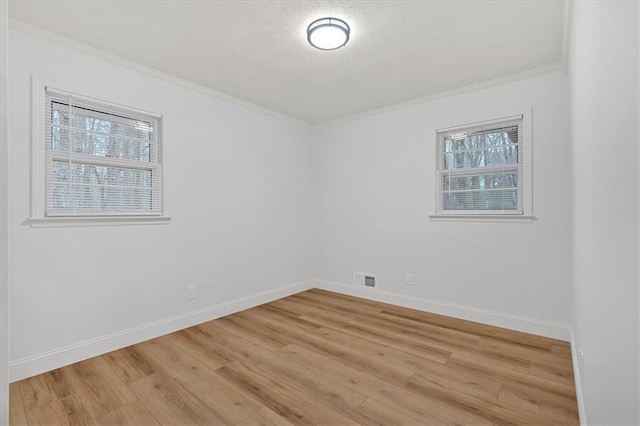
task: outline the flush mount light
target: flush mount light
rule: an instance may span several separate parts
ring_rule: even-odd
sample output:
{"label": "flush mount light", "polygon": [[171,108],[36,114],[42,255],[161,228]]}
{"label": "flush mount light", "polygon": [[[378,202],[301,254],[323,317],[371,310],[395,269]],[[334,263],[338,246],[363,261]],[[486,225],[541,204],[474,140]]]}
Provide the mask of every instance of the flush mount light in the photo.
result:
{"label": "flush mount light", "polygon": [[312,22],[307,29],[307,41],[314,47],[321,50],[334,50],[343,46],[348,42],[350,33],[350,27],[345,21],[335,18],[322,18]]}

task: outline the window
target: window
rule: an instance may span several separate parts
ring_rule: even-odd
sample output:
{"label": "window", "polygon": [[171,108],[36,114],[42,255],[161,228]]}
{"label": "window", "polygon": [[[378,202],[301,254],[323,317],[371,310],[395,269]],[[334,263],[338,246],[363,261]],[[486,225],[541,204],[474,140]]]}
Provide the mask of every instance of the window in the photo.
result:
{"label": "window", "polygon": [[464,216],[501,216],[530,214],[529,187],[527,182],[526,163],[528,155],[523,129],[523,115],[494,121],[440,130],[437,133],[438,151],[437,190],[437,215]]}
{"label": "window", "polygon": [[[33,128],[45,139],[34,137],[34,168],[42,167],[40,190],[34,191],[34,209],[31,219],[108,218],[135,217],[142,221],[146,217],[159,217],[163,214],[162,195],[161,116],[72,94],[46,87],[42,102],[44,106],[40,112],[43,122]],[[42,201],[35,199],[42,196]],[[34,177],[38,180],[37,172]]]}

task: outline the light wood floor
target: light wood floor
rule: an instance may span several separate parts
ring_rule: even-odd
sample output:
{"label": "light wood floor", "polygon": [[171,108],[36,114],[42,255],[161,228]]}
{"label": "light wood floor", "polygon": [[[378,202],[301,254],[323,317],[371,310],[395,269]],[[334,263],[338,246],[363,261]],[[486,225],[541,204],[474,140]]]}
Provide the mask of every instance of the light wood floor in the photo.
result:
{"label": "light wood floor", "polygon": [[362,424],[578,424],[570,349],[567,343],[313,289],[306,292],[11,384],[10,391],[10,420],[12,425],[96,424],[167,425],[207,424],[318,424],[331,425]]}

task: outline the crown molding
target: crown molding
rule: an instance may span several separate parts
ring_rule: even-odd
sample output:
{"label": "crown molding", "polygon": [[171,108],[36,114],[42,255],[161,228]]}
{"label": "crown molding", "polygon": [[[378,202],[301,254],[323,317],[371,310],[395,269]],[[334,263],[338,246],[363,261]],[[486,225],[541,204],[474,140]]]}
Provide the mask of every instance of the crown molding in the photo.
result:
{"label": "crown molding", "polygon": [[163,81],[187,88],[214,98],[288,121],[300,125],[309,125],[309,123],[290,116],[229,95],[184,79],[168,73],[163,72],[122,57],[51,32],[15,19],[9,18],[9,29],[41,39],[113,64],[118,65]]}
{"label": "crown molding", "polygon": [[338,123],[366,117],[382,113],[406,108],[412,106],[479,90],[533,77],[539,75],[559,71],[567,72],[571,1],[564,0],[563,24],[563,42],[560,62],[516,73],[413,99],[323,122],[307,122],[235,97],[141,64],[90,46],[15,19],[9,18],[9,29],[33,36],[117,65],[125,67],[149,76],[211,96],[217,99],[283,119],[301,125],[314,126]]}
{"label": "crown molding", "polygon": [[522,72],[512,74],[481,82],[475,83],[465,86],[414,99],[393,104],[379,108],[341,118],[320,123],[314,123],[314,125],[331,125],[363,118],[383,113],[407,108],[413,106],[427,103],[446,98],[477,91],[505,84],[559,71],[563,71],[563,65],[560,61],[549,65],[535,68]]}

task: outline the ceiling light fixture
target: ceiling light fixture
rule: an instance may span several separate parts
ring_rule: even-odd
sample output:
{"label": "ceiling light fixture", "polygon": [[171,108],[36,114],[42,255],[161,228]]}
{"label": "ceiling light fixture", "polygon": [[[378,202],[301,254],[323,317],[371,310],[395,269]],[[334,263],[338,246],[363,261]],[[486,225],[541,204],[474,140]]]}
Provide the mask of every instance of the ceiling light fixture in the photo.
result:
{"label": "ceiling light fixture", "polygon": [[345,21],[335,18],[322,18],[312,22],[307,29],[307,41],[314,47],[321,50],[334,50],[343,46],[349,41],[350,31],[350,27]]}

